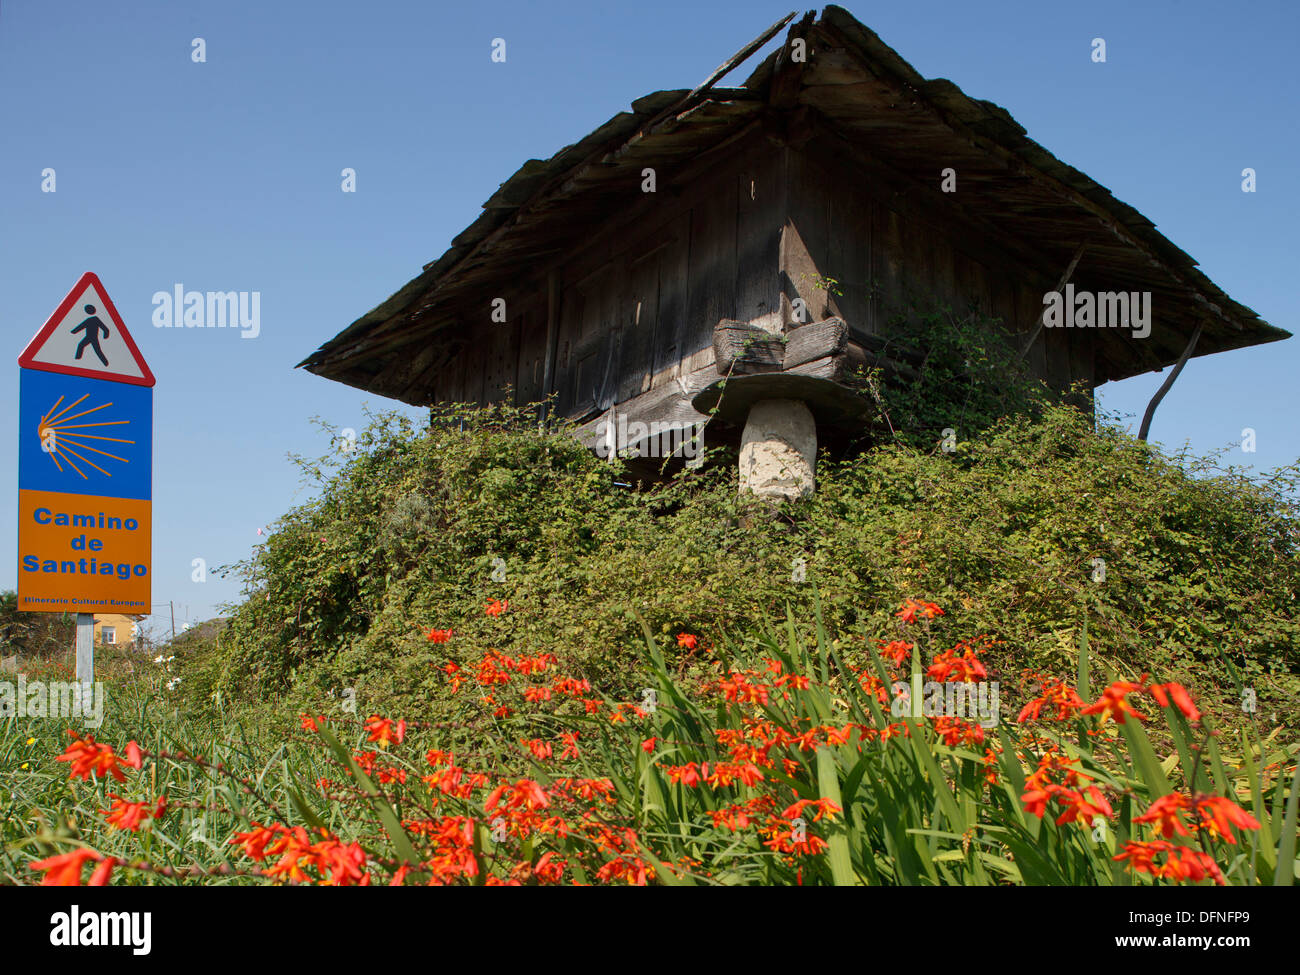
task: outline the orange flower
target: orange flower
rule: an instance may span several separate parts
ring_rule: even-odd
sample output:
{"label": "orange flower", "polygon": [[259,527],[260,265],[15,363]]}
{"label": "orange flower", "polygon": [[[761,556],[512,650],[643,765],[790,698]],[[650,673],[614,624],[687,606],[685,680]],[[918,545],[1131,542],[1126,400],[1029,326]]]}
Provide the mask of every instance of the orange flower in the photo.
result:
{"label": "orange flower", "polygon": [[914,623],[918,614],[930,620],[945,613],[936,603],[919,601],[909,598],[896,615],[905,623]]}
{"label": "orange flower", "polygon": [[144,819],[161,819],[165,812],[167,805],[166,797],[161,795],[152,808],[147,802],[128,802],[113,793],[108,795],[113,801],[109,810],[99,810],[105,817],[108,824],[118,829],[134,832],[138,831]]}
{"label": "orange flower", "polygon": [[1042,708],[1046,706],[1055,707],[1055,714],[1051,716],[1052,720],[1063,721],[1084,707],[1085,703],[1073,688],[1060,681],[1048,681],[1040,696],[1028,702],[1018,715],[1017,721],[1021,723],[1026,721],[1039,719]]}
{"label": "orange flower", "polygon": [[1181,813],[1190,807],[1190,803],[1186,796],[1179,793],[1172,793],[1158,798],[1150,804],[1146,813],[1133,819],[1136,823],[1152,823],[1157,833],[1168,839],[1175,834],[1185,836],[1190,835],[1181,818]]}
{"label": "orange flower", "polygon": [[561,739],[566,746],[561,755],[561,759],[580,758],[580,752],[577,746],[577,741],[579,736],[579,732],[562,732]]}
{"label": "orange flower", "polygon": [[[94,736],[89,736],[75,741],[55,760],[71,762],[69,777],[87,780],[93,772],[98,778],[111,773],[118,782],[126,781],[121,769],[121,759],[109,745],[95,742]],[[139,749],[134,747],[135,743],[131,742],[128,748],[128,765],[134,768],[139,768]],[[74,737],[76,732],[69,731]]]}
{"label": "orange flower", "polygon": [[842,729],[837,729],[832,726],[825,726],[824,729],[828,744],[837,745],[842,745],[847,743],[851,735],[854,725],[851,723],[845,725]]}
{"label": "orange flower", "polygon": [[644,740],[641,744],[642,750],[648,754],[652,754],[655,748],[657,740],[657,737],[652,737]]}
{"label": "orange flower", "polygon": [[937,656],[932,665],[927,668],[926,675],[942,682],[950,681],[967,683],[986,679],[988,675],[982,663],[978,660],[978,656],[983,650],[966,647],[960,656],[955,653],[957,649],[966,645],[959,644],[951,650],[947,650]]}
{"label": "orange flower", "polygon": [[237,844],[243,847],[245,855],[256,861],[261,861],[268,855],[267,850],[268,845],[275,839],[277,834],[284,827],[263,827],[254,822],[250,831],[243,833],[237,833],[229,840],[229,844]]}
{"label": "orange flower", "polygon": [[1127,861],[1130,868],[1136,871],[1154,874],[1156,869],[1155,862],[1156,856],[1174,849],[1173,844],[1163,841],[1127,841],[1122,852],[1111,859],[1121,862]]}
{"label": "orange flower", "polygon": [[888,643],[882,642],[880,649],[881,655],[892,662],[896,666],[901,666],[909,658],[914,644],[900,640],[896,640]]}
{"label": "orange flower", "polygon": [[[103,855],[91,849],[78,849],[65,853],[29,864],[29,869],[46,872],[41,882],[41,886],[80,886],[83,868],[87,861],[98,862],[104,860]],[[97,878],[100,872],[96,871]],[[107,873],[103,879],[107,879]]]}
{"label": "orange flower", "polygon": [[485,605],[485,612],[487,616],[498,617],[507,610],[509,606],[509,602],[496,599],[492,599]]}
{"label": "orange flower", "polygon": [[498,786],[489,796],[485,804],[485,809],[492,813],[503,801],[508,809],[532,809],[548,807],[551,803],[536,781],[528,779],[518,780],[513,786],[504,783]]}
{"label": "orange flower", "polygon": [[553,750],[551,744],[538,739],[521,739],[520,744],[526,747],[537,760],[548,760],[552,758],[553,754]]}
{"label": "orange flower", "polygon": [[1170,699],[1190,722],[1199,722],[1201,715],[1185,688],[1181,685],[1176,683],[1152,684],[1148,689],[1159,705],[1163,708],[1169,707]]}
{"label": "orange flower", "polygon": [[698,640],[698,636],[684,632],[677,634],[677,639],[678,646],[694,650],[697,646]]}
{"label": "orange flower", "polygon": [[1222,838],[1227,842],[1235,845],[1230,829],[1233,825],[1239,829],[1259,829],[1261,825],[1257,820],[1229,799],[1221,797],[1203,797],[1196,800],[1196,809],[1200,817],[1197,827],[1207,832],[1214,838]]}
{"label": "orange flower", "polygon": [[[1212,857],[1204,852],[1158,840],[1147,842],[1127,841],[1123,852],[1112,858],[1117,861],[1127,861],[1130,869],[1147,873],[1154,877],[1180,882],[1184,880],[1198,881],[1210,877],[1219,885],[1225,885],[1225,880],[1219,867]],[[1166,860],[1163,865],[1157,863],[1155,858],[1165,854]]]}
{"label": "orange flower", "polygon": [[836,813],[842,812],[842,808],[831,800],[824,798],[819,799],[800,799],[785,809],[781,815],[786,819],[792,820],[802,816],[805,808],[813,807],[817,810],[813,821],[818,821],[828,815],[833,817]]}
{"label": "orange flower", "polygon": [[1098,816],[1107,817],[1114,815],[1112,808],[1096,786],[1088,786],[1081,792],[1060,788],[1056,790],[1058,800],[1066,804],[1067,808],[1056,820],[1058,826],[1080,819],[1088,826],[1092,826],[1094,818]]}
{"label": "orange flower", "polygon": [[659,766],[668,774],[670,781],[674,784],[679,783],[689,788],[697,787],[702,779],[702,775],[706,777],[709,773],[707,763],[698,766],[695,761],[681,766]]}
{"label": "orange flower", "polygon": [[110,878],[111,871],[120,861],[114,857],[108,857],[103,859],[93,872],[86,886],[93,887],[107,886]]}
{"label": "orange flower", "polygon": [[1141,721],[1149,720],[1144,716],[1133,709],[1126,700],[1127,694],[1142,691],[1142,685],[1125,681],[1114,681],[1102,694],[1098,700],[1080,711],[1083,715],[1101,714],[1103,723],[1108,717],[1121,724],[1125,723],[1126,717],[1131,716]]}
{"label": "orange flower", "polygon": [[425,633],[427,641],[439,644],[448,642],[454,632],[450,629],[430,629]]}
{"label": "orange flower", "polygon": [[404,738],[407,723],[403,720],[394,723],[391,719],[382,718],[378,715],[372,715],[365,724],[363,729],[369,732],[368,742],[377,742],[381,748],[387,748],[391,744],[400,744]]}

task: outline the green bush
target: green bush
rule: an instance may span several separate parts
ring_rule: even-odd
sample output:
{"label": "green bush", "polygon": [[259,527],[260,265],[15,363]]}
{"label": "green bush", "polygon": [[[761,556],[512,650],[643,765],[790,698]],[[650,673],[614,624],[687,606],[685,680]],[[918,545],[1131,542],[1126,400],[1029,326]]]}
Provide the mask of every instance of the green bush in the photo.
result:
{"label": "green bush", "polygon": [[[378,417],[337,471],[325,461],[303,464],[323,485],[318,499],[285,514],[256,556],[240,566],[248,594],[217,641],[180,661],[191,702],[274,699],[283,708],[314,710],[353,693],[364,709],[446,706],[433,667],[455,656],[455,643],[488,638],[487,600],[502,599],[526,613],[527,627],[502,617],[517,650],[558,653],[569,670],[623,694],[639,686],[631,649],[641,637],[628,611],[638,610],[656,633],[760,629],[792,607],[798,618],[810,618],[812,582],[820,587],[826,624],[848,643],[879,633],[900,600],[920,592],[960,609],[969,625],[1000,639],[1003,668],[1069,668],[1087,616],[1093,655],[1119,673],[1165,672],[1197,689],[1210,711],[1240,718],[1243,685],[1255,691],[1261,711],[1290,719],[1299,683],[1300,639],[1296,594],[1300,586],[1294,467],[1258,480],[1185,457],[1170,458],[1070,406],[1054,405],[958,440],[952,451],[889,441],[851,458],[821,459],[815,496],[775,512],[736,497],[733,470],[719,465],[636,490],[618,486],[627,476],[620,465],[599,460],[562,431],[539,432],[533,412],[503,408],[463,412],[423,431],[393,416]],[[449,645],[426,641],[429,627],[456,631]]]}

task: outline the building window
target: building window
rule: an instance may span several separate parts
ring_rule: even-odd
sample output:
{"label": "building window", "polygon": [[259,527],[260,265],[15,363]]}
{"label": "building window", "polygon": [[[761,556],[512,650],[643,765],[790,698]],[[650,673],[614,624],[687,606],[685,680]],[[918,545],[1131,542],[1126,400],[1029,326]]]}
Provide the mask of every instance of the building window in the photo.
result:
{"label": "building window", "polygon": [[111,626],[101,626],[101,642],[105,644],[113,644],[116,642],[115,637],[115,627]]}

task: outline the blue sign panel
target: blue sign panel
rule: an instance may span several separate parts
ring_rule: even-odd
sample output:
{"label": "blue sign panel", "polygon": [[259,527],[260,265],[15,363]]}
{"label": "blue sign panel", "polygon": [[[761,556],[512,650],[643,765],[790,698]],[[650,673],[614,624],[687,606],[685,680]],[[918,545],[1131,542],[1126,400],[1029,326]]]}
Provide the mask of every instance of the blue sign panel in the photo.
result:
{"label": "blue sign panel", "polygon": [[150,387],[23,368],[20,373],[19,489],[94,495],[101,497],[150,500],[152,477],[152,391]]}

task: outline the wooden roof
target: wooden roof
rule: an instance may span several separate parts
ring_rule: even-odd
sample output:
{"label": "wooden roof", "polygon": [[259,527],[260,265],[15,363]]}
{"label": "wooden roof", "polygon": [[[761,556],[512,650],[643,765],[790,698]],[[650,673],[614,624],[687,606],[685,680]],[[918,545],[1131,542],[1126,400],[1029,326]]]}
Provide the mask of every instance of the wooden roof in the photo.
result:
{"label": "wooden roof", "polygon": [[1079,274],[1112,290],[1152,291],[1155,321],[1151,336],[1142,342],[1103,328],[1094,332],[1098,384],[1174,364],[1198,323],[1203,329],[1194,354],[1205,355],[1290,337],[1223,292],[1148,219],[1032,140],[1003,107],[969,97],[947,79],[927,80],[867,28],[840,7],[827,6],[816,21],[812,12],[790,28],[790,36],[804,36],[810,55],[806,63],[791,63],[788,43],[761,63],[740,88],[716,86],[721,76],[749,56],[795,17],[792,13],[739,52],[696,89],[654,92],[548,160],[528,160],[483,206],[483,215],[451,241],[451,247],[394,295],[339,333],[299,365],[319,375],[411,403],[428,402],[422,379],[439,363],[428,333],[455,326],[457,310],[519,279],[519,269],[551,265],[609,218],[648,165],[671,180],[672,169],[737,140],[764,121],[802,113],[903,182],[936,189],[939,169],[950,166],[959,173],[960,193],[940,195],[957,216],[1040,277],[1055,281],[1082,244]]}

